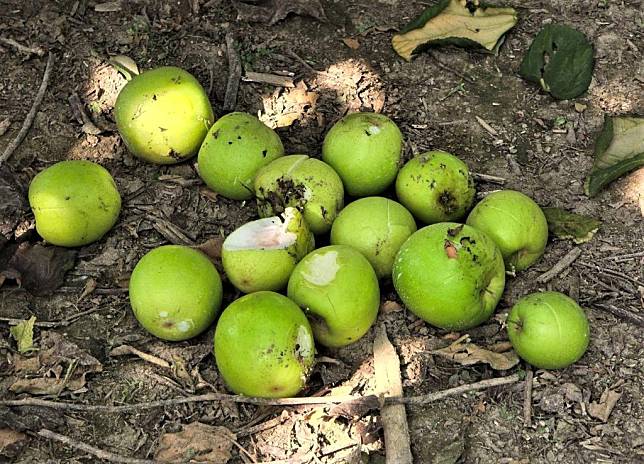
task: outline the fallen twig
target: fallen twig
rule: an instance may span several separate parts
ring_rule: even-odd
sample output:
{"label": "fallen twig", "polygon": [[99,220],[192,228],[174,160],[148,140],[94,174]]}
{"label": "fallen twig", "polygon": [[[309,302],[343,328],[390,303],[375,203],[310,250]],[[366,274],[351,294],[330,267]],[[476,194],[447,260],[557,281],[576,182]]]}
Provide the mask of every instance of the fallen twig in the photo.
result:
{"label": "fallen twig", "polygon": [[0,37],[0,43],[10,46],[14,48],[20,52],[24,53],[28,55],[34,54],[41,57],[45,55],[45,50],[40,47],[31,47],[25,46],[14,40],[10,38],[4,37]]}
{"label": "fallen twig", "polygon": [[475,118],[481,127],[487,131],[491,136],[496,137],[498,136],[498,132],[484,120],[480,117],[476,115],[475,114]]}
{"label": "fallen twig", "polygon": [[644,286],[644,283],[643,283],[636,279],[614,270],[605,267],[601,267],[585,262],[579,261],[574,264],[588,268],[593,269],[602,273],[610,275],[630,282],[638,286]]}
{"label": "fallen twig", "polygon": [[[413,464],[406,413],[404,404],[384,405],[381,409],[381,418],[384,434],[387,464]],[[377,329],[373,347],[375,376],[378,392],[384,395],[402,396],[403,392],[400,369],[400,362],[394,347],[388,339],[385,327],[381,325]]]}
{"label": "fallen twig", "polygon": [[524,394],[523,416],[524,420],[524,427],[531,427],[532,421],[532,401],[533,379],[534,374],[532,368],[528,365],[526,370],[526,374]]}
{"label": "fallen twig", "polygon": [[40,105],[44,97],[47,88],[54,62],[54,56],[50,51],[41,84],[30,110],[16,138],[7,146],[2,155],[0,155],[0,165],[9,158],[24,139],[26,136],[34,120]]}
{"label": "fallen twig", "polygon": [[472,78],[461,72],[451,67],[444,63],[433,53],[429,52],[429,56],[437,63],[439,67],[460,77],[467,82],[471,84],[475,84],[475,82]]}
{"label": "fallen twig", "polygon": [[6,133],[9,128],[11,124],[11,119],[9,118],[5,118],[4,120],[0,121],[0,136],[2,136]]}
{"label": "fallen twig", "polygon": [[618,307],[611,304],[593,303],[592,306],[606,311],[612,314],[618,318],[626,320],[639,326],[644,328],[644,316],[635,313]]}
{"label": "fallen twig", "polygon": [[537,277],[536,280],[539,283],[546,283],[558,275],[566,269],[582,254],[582,249],[575,247],[570,250],[561,260],[554,265],[551,269]]}
{"label": "fallen twig", "polygon": [[[46,328],[52,328],[65,327],[75,322],[82,317],[104,309],[108,309],[108,306],[98,306],[85,311],[80,312],[70,316],[64,319],[56,321],[38,321],[34,322],[34,326]],[[0,317],[0,321],[12,326],[17,325],[25,321],[21,319]]]}
{"label": "fallen twig", "polygon": [[112,462],[130,464],[155,464],[158,462],[152,460],[132,458],[119,455],[100,449],[79,441],[67,436],[56,433],[47,429],[41,429],[38,433],[39,436],[52,440],[58,441],[67,445],[73,448],[78,449],[91,454],[101,459]]}
{"label": "fallen twig", "polygon": [[149,363],[165,368],[170,368],[171,364],[163,359],[145,352],[139,350],[129,345],[122,345],[115,348],[110,351],[109,355],[114,357],[119,356],[130,354],[134,355]]}
{"label": "fallen twig", "polygon": [[243,82],[264,83],[280,87],[286,87],[291,88],[295,87],[295,85],[292,78],[275,74],[261,73],[247,71],[242,78]]}
{"label": "fallen twig", "polygon": [[477,180],[496,184],[503,185],[508,181],[504,178],[496,176],[479,173],[476,173],[472,172],[471,174],[473,178]]}
{"label": "fallen twig", "polygon": [[[0,400],[0,406],[37,406],[69,411],[115,413],[126,412],[188,403],[234,401],[232,402],[269,406],[285,406],[327,404],[337,404],[349,401],[362,400],[367,401],[372,400],[378,403],[378,397],[374,395],[365,396],[349,395],[318,397],[298,397],[274,399],[259,398],[219,393],[210,393],[202,395],[197,395],[142,403],[138,403],[116,406],[70,403],[46,400],[30,397],[17,400]],[[407,397],[397,396],[383,398],[384,404],[409,404],[420,405],[430,403],[448,397],[465,393],[518,382],[520,380],[518,374],[490,379],[424,395]]]}
{"label": "fallen twig", "polygon": [[241,62],[235,46],[233,35],[230,32],[225,35],[228,61],[228,78],[223,106],[223,110],[227,112],[235,110],[238,91],[242,70]]}

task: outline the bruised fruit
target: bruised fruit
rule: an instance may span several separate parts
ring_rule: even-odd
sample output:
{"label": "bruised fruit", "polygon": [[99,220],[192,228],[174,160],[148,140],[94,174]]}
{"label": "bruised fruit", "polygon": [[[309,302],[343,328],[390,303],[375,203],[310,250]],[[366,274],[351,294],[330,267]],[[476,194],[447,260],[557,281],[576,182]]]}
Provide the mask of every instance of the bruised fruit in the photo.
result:
{"label": "bruised fruit", "polygon": [[214,265],[203,253],[186,246],[166,245],[152,250],[142,257],[135,267],[130,278],[129,289],[130,302],[134,313],[140,324],[152,334],[164,340],[177,341],[189,339],[203,332],[214,320],[220,308],[222,297],[222,285],[220,277]]}
{"label": "bruised fruit", "polygon": [[339,120],[328,132],[323,143],[323,160],[336,170],[343,182],[348,195],[360,197],[379,194],[387,188],[394,180],[398,171],[403,147],[403,137],[397,125],[389,118],[381,114],[361,112],[350,114]]}
{"label": "bruised fruit", "polygon": [[490,317],[501,297],[505,282],[505,270],[501,253],[491,238],[482,232],[470,226],[456,223],[438,223],[423,228],[414,233],[401,247],[396,257],[393,268],[393,283],[398,294],[407,308],[422,319],[437,327],[450,330],[465,330],[479,325]]}
{"label": "bruised fruit", "polygon": [[341,347],[357,341],[367,332],[375,320],[379,308],[380,296],[377,277],[368,260],[358,251],[348,246],[336,245],[320,248],[310,253],[296,266],[288,282],[288,296],[303,309],[310,321],[315,338],[321,344],[328,347]]}
{"label": "bruised fruit", "polygon": [[222,249],[222,259],[225,272],[232,284],[242,292],[249,293],[265,290],[278,290],[285,287],[296,264],[307,254],[314,249],[314,238],[301,214],[297,209],[288,207],[281,217],[265,218],[250,222],[237,229],[225,239]]}
{"label": "bruised fruit", "polygon": [[113,178],[105,168],[93,162],[80,160],[71,160],[57,163],[44,170],[34,177],[29,187],[29,203],[34,213],[37,231],[46,241],[54,245],[73,247],[85,245],[100,239],[116,222],[121,208],[121,199]]}
{"label": "bruised fruit", "polygon": [[288,397],[296,394],[304,387],[313,365],[315,352],[313,336],[308,320],[298,306],[286,297],[273,292],[263,291],[243,296],[229,305],[223,312],[218,321],[214,337],[214,351],[217,367],[228,388],[238,394],[255,397]]}
{"label": "bruised fruit", "polygon": [[264,217],[271,216],[282,212],[287,207],[295,207],[301,210],[313,233],[320,234],[328,232],[339,211],[343,208],[344,196],[344,188],[341,180],[337,173],[327,164],[317,159],[302,155],[290,155],[277,159],[258,171],[255,181],[255,192],[257,197],[259,214]]}
{"label": "bruised fruit", "polygon": [[272,161],[284,155],[284,149],[278,134],[254,116],[247,113],[235,112],[226,115],[219,119],[210,129],[199,151],[198,160],[198,169],[201,177],[211,189],[225,197],[236,200],[245,200],[254,197],[254,180],[258,170]]}
{"label": "bruised fruit", "polygon": [[197,80],[189,73],[177,67],[160,67],[145,72],[135,77],[125,85],[119,94],[113,110],[118,130],[129,150],[136,156],[153,163],[164,164],[172,164],[182,161],[195,155],[215,118],[206,92]]}
{"label": "bruised fruit", "polygon": [[370,262],[379,278],[390,276],[395,256],[400,247],[417,228],[413,217],[407,209],[395,201],[381,197],[367,197],[355,201],[346,206],[340,213],[333,224],[330,237],[332,245],[348,245],[360,251]]}
{"label": "bruised fruit", "polygon": [[581,358],[585,352],[589,343],[589,325],[584,311],[574,300],[559,292],[550,291],[541,293],[534,293],[520,299],[511,310],[506,321],[508,335],[514,349],[520,357],[535,367],[543,369],[555,369],[567,367]]}
{"label": "bruised fruit", "polygon": [[511,271],[520,271],[526,269],[535,262],[543,255],[548,237],[548,225],[544,214],[539,206],[529,197],[520,192],[509,190],[504,190],[491,193],[478,203],[470,213],[466,223],[488,234],[496,243],[503,255],[507,269]]}
{"label": "bruised fruit", "polygon": [[401,168],[396,181],[396,191],[398,199],[405,206],[419,219],[428,224],[457,220],[464,216],[470,208],[473,202],[475,194],[474,183],[466,164],[452,154],[442,151],[430,151],[418,155],[409,161]]}

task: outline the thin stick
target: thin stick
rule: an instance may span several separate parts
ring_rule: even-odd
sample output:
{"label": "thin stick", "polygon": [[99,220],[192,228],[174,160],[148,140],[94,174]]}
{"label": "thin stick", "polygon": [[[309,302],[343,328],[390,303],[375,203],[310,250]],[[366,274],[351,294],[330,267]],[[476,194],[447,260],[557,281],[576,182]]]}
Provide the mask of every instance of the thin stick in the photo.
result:
{"label": "thin stick", "polygon": [[58,441],[71,447],[91,454],[101,459],[116,463],[133,464],[155,464],[158,462],[156,461],[144,459],[131,458],[115,454],[89,445],[71,438],[67,436],[56,433],[47,429],[42,429],[38,431],[38,435],[48,439]]}
{"label": "thin stick", "polygon": [[626,320],[639,326],[644,328],[644,317],[640,315],[635,313],[618,307],[610,304],[593,303],[591,307],[596,307],[604,310],[612,314],[618,318]]}
{"label": "thin stick", "polygon": [[532,411],[532,401],[533,379],[534,374],[532,368],[528,365],[526,370],[526,374],[524,394],[524,403],[523,407],[524,427],[531,427]]}
{"label": "thin stick", "polygon": [[471,172],[472,176],[477,180],[496,184],[503,185],[508,181],[504,178],[496,176],[479,173],[477,173]]}
{"label": "thin stick", "polygon": [[475,81],[465,74],[457,70],[452,68],[444,63],[433,53],[429,52],[429,56],[435,60],[439,67],[460,77],[467,82],[474,85]]}
{"label": "thin stick", "polygon": [[581,261],[576,263],[577,264],[587,268],[593,269],[612,276],[623,279],[632,283],[639,286],[644,286],[644,284],[636,279],[614,270],[607,268],[598,266]]}
{"label": "thin stick", "polygon": [[243,82],[264,83],[269,84],[274,86],[291,88],[295,87],[294,83],[292,78],[275,74],[261,73],[247,71],[242,78]]}
{"label": "thin stick", "polygon": [[45,55],[45,50],[40,47],[31,47],[25,46],[10,38],[4,37],[0,37],[0,42],[6,45],[13,47],[20,52],[24,53],[28,55],[34,54],[41,57]]}
{"label": "thin stick", "polygon": [[[287,406],[325,404],[336,404],[358,400],[379,402],[376,395],[363,396],[349,395],[318,397],[299,397],[275,399],[269,399],[219,393],[209,393],[202,395],[198,395],[141,403],[137,403],[118,406],[78,404],[45,400],[30,397],[18,400],[0,400],[0,406],[38,406],[61,410],[88,412],[116,413],[170,406],[187,403],[231,401],[241,403],[270,406]],[[494,378],[445,390],[424,395],[408,397],[397,396],[384,398],[384,404],[408,404],[421,405],[433,402],[451,396],[458,395],[471,391],[476,391],[518,382],[520,377],[516,375]]]}
{"label": "thin stick", "polygon": [[[33,324],[38,327],[50,328],[65,327],[75,322],[82,317],[104,309],[108,309],[108,306],[100,306],[84,311],[80,312],[58,321],[37,321]],[[0,317],[0,321],[8,324],[14,326],[25,321],[21,319]]]}
{"label": "thin stick", "polygon": [[566,269],[582,254],[582,250],[576,247],[572,249],[558,262],[548,271],[542,274],[535,279],[539,283],[547,283]]}
{"label": "thin stick", "polygon": [[10,157],[24,139],[33,123],[39,107],[44,97],[47,88],[54,62],[54,55],[50,52],[40,87],[29,112],[17,136],[6,148],[0,158],[0,165]]}
{"label": "thin stick", "polygon": [[228,78],[223,107],[224,111],[228,112],[235,110],[238,91],[242,70],[241,62],[236,49],[232,33],[228,32],[225,37],[227,50],[228,64]]}
{"label": "thin stick", "polygon": [[491,136],[496,137],[498,136],[498,132],[484,120],[480,117],[476,115],[475,114],[475,118],[481,127],[485,129]]}

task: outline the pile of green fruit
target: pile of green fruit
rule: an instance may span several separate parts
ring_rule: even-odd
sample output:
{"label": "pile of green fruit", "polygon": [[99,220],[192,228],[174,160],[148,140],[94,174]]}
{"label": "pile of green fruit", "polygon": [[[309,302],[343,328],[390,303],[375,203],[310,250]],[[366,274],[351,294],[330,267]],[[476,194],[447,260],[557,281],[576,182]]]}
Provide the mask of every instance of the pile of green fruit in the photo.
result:
{"label": "pile of green fruit", "polygon": [[[379,279],[390,279],[405,306],[424,321],[446,330],[467,330],[489,320],[502,296],[507,272],[525,270],[543,255],[548,236],[547,222],[539,206],[525,194],[509,190],[493,192],[474,206],[475,186],[467,165],[452,154],[439,150],[419,154],[402,166],[403,136],[394,122],[385,116],[371,113],[352,113],[339,120],[325,135],[321,160],[302,154],[285,156],[280,136],[249,113],[232,113],[215,120],[207,95],[194,77],[179,68],[163,66],[134,77],[120,93],[115,108],[116,124],[130,152],[147,161],[164,164],[180,162],[198,153],[198,170],[205,183],[220,195],[237,200],[256,198],[260,218],[238,228],[223,241],[222,264],[228,280],[245,295],[230,304],[219,317],[214,336],[214,353],[221,376],[232,391],[250,396],[277,397],[295,395],[304,387],[314,362],[315,344],[336,348],[351,344],[366,334],[376,319],[380,303]],[[185,340],[204,332],[217,318],[222,300],[222,280],[213,263],[200,252],[189,247],[170,245],[151,250],[133,269],[129,289],[132,309],[140,324],[155,336],[172,341]],[[50,243],[63,246],[81,246],[99,239],[117,222],[121,200],[111,175],[103,168],[88,161],[63,161],[38,174],[30,186],[29,197],[39,234]],[[539,368],[562,368],[578,360],[588,347],[589,329],[583,310],[571,299],[554,291],[525,296],[511,310],[507,324],[509,337],[518,355]],[[328,234],[331,245],[315,249],[315,237]],[[380,195],[394,185],[398,202]],[[356,200],[345,206],[345,192]],[[417,230],[416,220],[426,225]]]}

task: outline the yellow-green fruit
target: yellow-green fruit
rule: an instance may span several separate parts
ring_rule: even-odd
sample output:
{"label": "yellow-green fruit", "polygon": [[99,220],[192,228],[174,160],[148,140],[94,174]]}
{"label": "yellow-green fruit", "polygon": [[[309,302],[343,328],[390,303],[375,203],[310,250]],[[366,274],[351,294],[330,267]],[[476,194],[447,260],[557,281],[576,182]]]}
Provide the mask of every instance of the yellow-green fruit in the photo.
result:
{"label": "yellow-green fruit", "polygon": [[260,216],[266,217],[280,213],[287,207],[296,207],[302,211],[305,219],[313,233],[320,234],[328,232],[338,213],[342,209],[344,202],[344,188],[341,180],[337,173],[327,164],[315,158],[311,158],[306,155],[290,155],[279,158],[258,171],[255,181],[255,188]]}
{"label": "yellow-green fruit", "polygon": [[394,258],[400,247],[417,228],[413,217],[407,209],[395,201],[381,197],[367,197],[355,201],[346,206],[339,214],[332,226],[330,240],[333,245],[348,245],[358,250],[369,260],[379,278],[391,275]]}
{"label": "yellow-green fruit", "polygon": [[258,170],[275,159],[284,155],[284,149],[278,134],[254,116],[246,113],[236,112],[225,115],[219,119],[210,129],[199,151],[198,160],[199,173],[202,178],[211,189],[227,198],[238,200],[245,200],[254,197],[254,180]]}
{"label": "yellow-green fruit", "polygon": [[380,295],[377,277],[368,260],[358,251],[351,247],[342,245],[333,245],[314,250],[298,263],[290,277],[287,292],[288,296],[304,310],[310,321],[316,341],[328,347],[342,347],[357,341],[367,332],[376,319],[379,307]]}
{"label": "yellow-green fruit", "polygon": [[375,113],[352,113],[339,120],[329,131],[324,140],[322,152],[324,161],[330,165],[336,170],[343,182],[347,193],[352,196],[366,196],[379,194],[387,188],[394,180],[398,171],[403,147],[403,137],[397,125],[386,116]]}
{"label": "yellow-green fruit", "polygon": [[206,330],[214,320],[220,308],[222,299],[222,285],[220,277],[214,265],[203,253],[186,246],[168,245],[154,249],[142,257],[135,267],[130,278],[129,289],[130,302],[135,316],[141,325],[152,334],[164,340],[177,341],[189,339]]}
{"label": "yellow-green fruit", "polygon": [[548,225],[544,214],[540,207],[529,197],[521,192],[510,190],[504,190],[490,193],[474,207],[467,218],[467,224],[483,231],[493,239],[501,251],[507,269],[513,271],[520,271],[526,269],[540,258],[544,253],[548,237]]}
{"label": "yellow-green fruit", "polygon": [[440,222],[456,221],[465,215],[472,205],[475,194],[475,187],[466,164],[452,154],[442,151],[430,151],[418,155],[406,163],[401,169],[396,180],[396,193],[399,201],[411,211],[415,217],[428,224]]}
{"label": "yellow-green fruit", "polygon": [[177,67],[160,67],[145,72],[133,78],[119,93],[114,110],[114,114],[118,130],[129,150],[136,156],[149,162],[161,164],[174,164],[189,158],[196,154],[209,128],[214,121],[214,115],[207,95],[200,83],[189,73]]}
{"label": "yellow-green fruit", "polygon": [[297,262],[314,249],[314,239],[301,213],[296,208],[287,208],[281,217],[264,218],[247,223],[237,229],[227,237],[222,246],[222,261],[225,272],[232,284],[242,292],[249,293],[265,290],[277,291],[285,287]]}
{"label": "yellow-green fruit", "polygon": [[506,322],[508,335],[514,349],[520,357],[537,368],[546,369],[555,369],[564,368],[572,364],[581,358],[587,349],[589,342],[589,324],[583,309],[571,298],[561,293],[551,291],[540,293],[534,293],[521,298],[510,311]]}
{"label": "yellow-green fruit", "polygon": [[38,174],[31,182],[28,195],[30,205],[34,213],[38,233],[48,242],[55,245],[70,247],[82,246],[100,239],[116,222],[121,208],[121,199],[113,178],[105,168],[93,162],[80,160],[71,160],[56,163]]}
{"label": "yellow-green fruit", "polygon": [[304,387],[314,362],[315,347],[311,328],[306,317],[296,304],[283,295],[266,291],[262,291],[243,296],[229,305],[223,312],[217,324],[214,339],[214,351],[217,367],[228,388],[238,394],[255,397],[283,397],[294,396]]}

